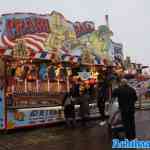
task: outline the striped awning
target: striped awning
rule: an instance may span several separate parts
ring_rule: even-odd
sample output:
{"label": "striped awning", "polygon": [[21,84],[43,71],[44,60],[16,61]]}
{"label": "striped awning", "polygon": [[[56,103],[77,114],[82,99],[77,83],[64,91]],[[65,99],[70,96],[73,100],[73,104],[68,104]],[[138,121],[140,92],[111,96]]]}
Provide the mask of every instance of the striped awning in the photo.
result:
{"label": "striped awning", "polygon": [[[43,51],[41,52],[32,52],[28,58],[31,59],[36,59],[47,60],[51,60],[56,56],[54,55],[59,55],[53,51],[49,52]],[[59,50],[60,54],[59,52],[60,55],[59,56],[61,62],[68,62],[77,63],[81,63],[81,58],[82,57],[73,55],[66,53],[61,52],[63,53],[60,52],[63,50]],[[12,56],[12,54],[13,50],[11,49],[0,49],[0,55],[3,56]],[[106,63],[105,61],[107,60],[100,59],[96,57],[95,56],[94,65],[105,65]]]}

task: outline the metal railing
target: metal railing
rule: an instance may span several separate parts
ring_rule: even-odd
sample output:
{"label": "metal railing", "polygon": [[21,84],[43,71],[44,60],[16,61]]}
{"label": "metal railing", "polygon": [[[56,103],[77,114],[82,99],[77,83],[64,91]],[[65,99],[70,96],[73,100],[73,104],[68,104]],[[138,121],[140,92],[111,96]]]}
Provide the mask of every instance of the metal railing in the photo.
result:
{"label": "metal railing", "polygon": [[145,99],[141,97],[139,97],[137,103],[136,101],[136,105],[135,105],[137,109],[143,109],[141,110],[146,109],[150,109],[150,99]]}

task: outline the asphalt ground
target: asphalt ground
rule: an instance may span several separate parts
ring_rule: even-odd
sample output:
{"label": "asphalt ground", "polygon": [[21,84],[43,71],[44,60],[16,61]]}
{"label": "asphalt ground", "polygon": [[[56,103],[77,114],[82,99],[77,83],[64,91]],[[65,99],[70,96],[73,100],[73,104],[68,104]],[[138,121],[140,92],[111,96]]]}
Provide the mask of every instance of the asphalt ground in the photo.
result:
{"label": "asphalt ground", "polygon": [[[86,126],[82,126],[80,122],[78,122],[76,127],[74,128],[69,128],[67,127],[63,124],[55,126],[50,126],[43,128],[24,129],[16,130],[6,133],[0,133],[0,150],[111,150],[112,138],[108,132],[108,130],[107,125],[103,126],[102,127],[98,125],[99,121],[100,120],[93,120],[88,122]],[[136,127],[137,135],[138,139],[145,140],[150,140],[150,111],[140,111],[136,112]]]}

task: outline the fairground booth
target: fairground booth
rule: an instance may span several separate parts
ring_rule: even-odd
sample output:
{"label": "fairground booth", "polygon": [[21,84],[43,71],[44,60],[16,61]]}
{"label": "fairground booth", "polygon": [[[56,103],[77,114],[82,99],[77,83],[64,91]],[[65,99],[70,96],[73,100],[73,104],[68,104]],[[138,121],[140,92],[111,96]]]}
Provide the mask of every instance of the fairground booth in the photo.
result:
{"label": "fairground booth", "polygon": [[139,100],[137,103],[137,106],[141,108],[141,109],[145,109],[150,108],[150,77],[149,66],[144,66],[144,65],[131,62],[130,57],[127,57],[125,61],[124,66],[125,67],[123,77],[127,79],[128,79],[128,81],[130,85],[131,86],[136,90]]}
{"label": "fairground booth", "polygon": [[[109,51],[112,33],[107,25],[99,26],[96,30],[94,23],[90,21],[80,22],[71,22],[65,19],[63,15],[54,11],[51,14],[41,15],[29,13],[21,13],[5,14],[1,16],[0,21],[0,129],[12,129],[20,127],[26,127],[63,121],[64,117],[63,111],[61,106],[64,95],[65,92],[69,92],[73,82],[79,78],[83,80],[88,84],[96,84],[99,70],[106,67],[112,63],[112,56]],[[99,115],[94,98],[92,98],[90,104],[91,118]],[[76,112],[78,117],[78,105],[76,105]]]}

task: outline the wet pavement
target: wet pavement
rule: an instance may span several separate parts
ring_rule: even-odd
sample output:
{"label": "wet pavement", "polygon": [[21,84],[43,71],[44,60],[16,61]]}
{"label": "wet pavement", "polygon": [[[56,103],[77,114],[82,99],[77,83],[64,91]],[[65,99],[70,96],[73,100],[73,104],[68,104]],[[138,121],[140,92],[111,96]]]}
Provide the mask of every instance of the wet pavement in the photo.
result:
{"label": "wet pavement", "polygon": [[[13,133],[5,134],[0,134],[0,150],[85,150],[111,150],[111,138],[108,133],[107,126],[100,127],[98,124],[98,121],[90,121],[87,126],[83,127],[78,122],[78,126],[74,129],[69,129],[67,128],[63,125],[55,127],[41,128],[34,129],[30,130],[26,130],[22,129],[22,131],[14,131]],[[141,139],[150,140],[150,111],[138,111],[136,114],[136,121],[137,135],[139,139]]]}

